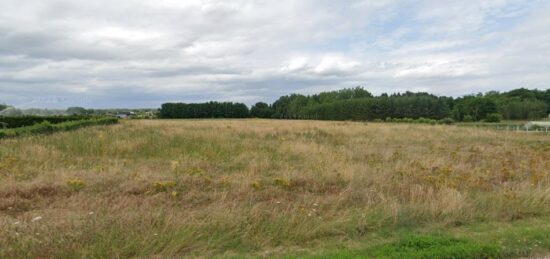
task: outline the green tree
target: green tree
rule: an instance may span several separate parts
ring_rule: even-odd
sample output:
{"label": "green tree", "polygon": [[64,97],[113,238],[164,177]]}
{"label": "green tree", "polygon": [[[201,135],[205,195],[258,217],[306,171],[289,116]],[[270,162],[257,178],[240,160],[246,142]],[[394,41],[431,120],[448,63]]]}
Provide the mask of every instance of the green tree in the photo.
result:
{"label": "green tree", "polygon": [[501,121],[502,119],[502,115],[498,113],[490,113],[492,114],[488,114],[485,119],[486,122],[497,123]]}
{"label": "green tree", "polygon": [[72,115],[85,115],[87,114],[87,110],[85,108],[79,107],[69,107],[67,110],[67,114]]}
{"label": "green tree", "polygon": [[252,117],[261,118],[271,118],[274,112],[272,108],[266,103],[262,102],[259,102],[257,103],[251,107],[250,112],[250,113]]}

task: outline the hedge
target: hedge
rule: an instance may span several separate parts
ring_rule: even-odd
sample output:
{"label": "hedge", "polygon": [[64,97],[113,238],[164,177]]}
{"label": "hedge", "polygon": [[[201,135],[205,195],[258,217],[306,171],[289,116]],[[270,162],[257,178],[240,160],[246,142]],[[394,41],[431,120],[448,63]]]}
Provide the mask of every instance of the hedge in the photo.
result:
{"label": "hedge", "polygon": [[116,118],[95,118],[93,119],[89,119],[74,121],[68,121],[56,124],[53,124],[47,121],[42,122],[31,126],[23,127],[12,129],[6,129],[0,130],[0,138],[4,138],[21,136],[39,134],[47,134],[60,131],[67,131],[77,129],[83,127],[98,125],[105,125],[116,124],[119,120]]}
{"label": "hedge", "polygon": [[52,124],[57,124],[70,121],[76,121],[90,119],[93,117],[75,116],[33,116],[11,117],[0,117],[0,122],[7,123],[7,128],[9,129],[23,127],[30,126],[41,123],[46,121]]}
{"label": "hedge", "polygon": [[[455,123],[455,121],[451,118],[446,118],[439,120],[432,119],[426,118],[421,117],[417,119],[407,118],[395,118],[387,117],[384,122],[401,123],[409,123],[424,124],[428,124],[433,125],[440,124],[451,125]],[[382,122],[382,120],[378,119],[373,120],[376,122]]]}

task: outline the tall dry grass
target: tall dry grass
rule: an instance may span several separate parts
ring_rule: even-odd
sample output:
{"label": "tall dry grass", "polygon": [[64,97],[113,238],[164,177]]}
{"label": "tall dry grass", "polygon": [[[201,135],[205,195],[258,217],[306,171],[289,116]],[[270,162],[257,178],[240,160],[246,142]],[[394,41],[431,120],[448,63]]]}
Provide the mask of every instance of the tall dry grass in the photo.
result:
{"label": "tall dry grass", "polygon": [[170,121],[129,121],[115,126],[87,128],[76,131],[0,141],[0,257],[75,257],[226,256],[248,254],[265,255],[312,246],[327,239],[346,240],[385,229],[433,224],[459,225],[483,221],[504,221],[550,215],[550,137],[542,135],[441,126],[340,122],[262,120],[174,120]]}

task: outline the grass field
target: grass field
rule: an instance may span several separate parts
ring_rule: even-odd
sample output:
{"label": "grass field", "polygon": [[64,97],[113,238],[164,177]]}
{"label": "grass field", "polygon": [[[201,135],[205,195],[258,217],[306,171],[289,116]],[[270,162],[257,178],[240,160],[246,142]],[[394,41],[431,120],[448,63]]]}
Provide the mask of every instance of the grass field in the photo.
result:
{"label": "grass field", "polygon": [[458,258],[509,257],[550,253],[550,136],[451,126],[346,122],[258,120],[143,120],[122,122],[113,126],[100,126],[46,135],[0,140],[0,257],[124,258],[129,257],[277,257],[352,258],[356,257],[425,258],[447,256]]}

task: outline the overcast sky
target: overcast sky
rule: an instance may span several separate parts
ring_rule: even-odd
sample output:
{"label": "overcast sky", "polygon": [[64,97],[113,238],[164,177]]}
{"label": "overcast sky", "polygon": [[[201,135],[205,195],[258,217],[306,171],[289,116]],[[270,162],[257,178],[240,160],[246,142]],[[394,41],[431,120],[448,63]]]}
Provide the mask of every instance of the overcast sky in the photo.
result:
{"label": "overcast sky", "polygon": [[197,102],[211,100],[244,102],[250,104],[259,101],[271,102],[280,96],[295,92],[305,94],[361,85],[375,94],[405,91],[428,91],[436,94],[457,96],[492,90],[502,91],[520,87],[546,89],[550,87],[550,0],[435,0],[431,1],[351,0],[149,0],[99,0],[87,1],[65,0],[0,0],[0,102],[25,108],[32,107],[62,108],[76,105],[90,108],[123,107],[159,107],[161,103],[169,101]]}

